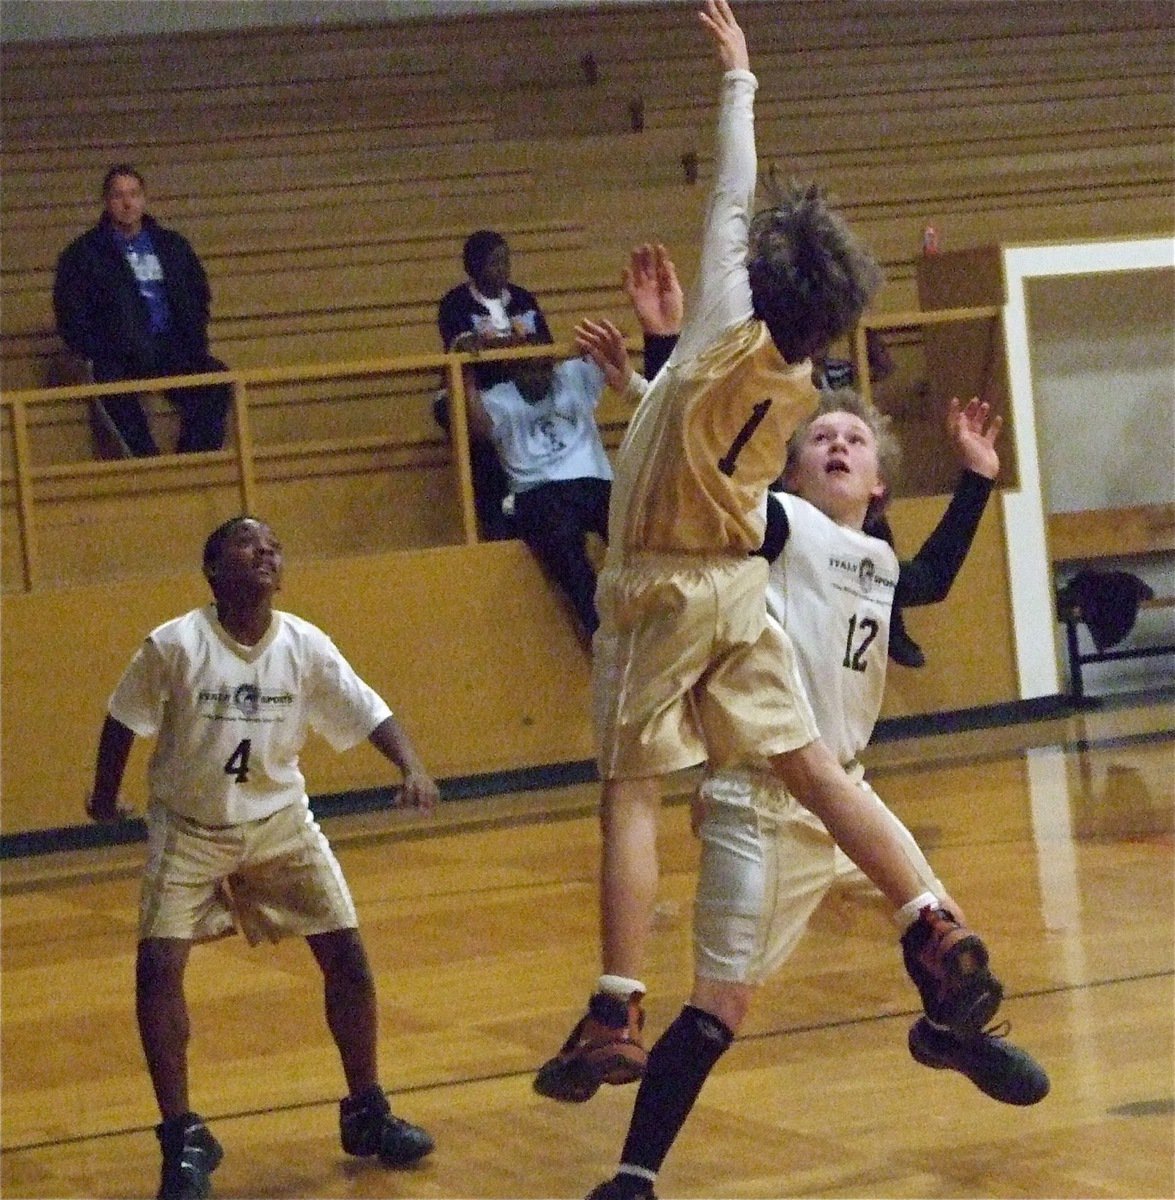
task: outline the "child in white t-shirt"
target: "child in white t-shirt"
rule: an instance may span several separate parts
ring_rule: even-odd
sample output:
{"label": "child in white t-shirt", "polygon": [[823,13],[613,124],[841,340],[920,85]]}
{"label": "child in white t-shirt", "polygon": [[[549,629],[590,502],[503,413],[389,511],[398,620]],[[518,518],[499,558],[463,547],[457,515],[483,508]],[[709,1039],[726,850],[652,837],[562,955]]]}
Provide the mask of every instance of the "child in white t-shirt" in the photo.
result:
{"label": "child in white t-shirt", "polygon": [[125,817],[117,799],[134,736],[156,737],[149,766],[148,857],[142,886],[136,973],[136,1007],[142,1043],[162,1119],[156,1130],[163,1156],[160,1196],[165,1200],[207,1194],[208,1178],[222,1158],[222,1148],[189,1102],[184,976],[192,945],[240,930],[252,944],[294,935],[305,937],[323,973],[327,1021],[341,1058],[350,1095],[340,1103],[340,1135],[344,1151],[400,1167],[415,1162],[434,1148],[430,1134],[392,1114],[377,1076],[377,1007],[374,981],[341,867],[311,812],[298,757],[309,730],[315,729],[340,751],[367,739],[404,774],[397,803],[431,810],[438,791],[404,729],[382,698],[359,677],[326,634],[305,620],[272,608],[282,577],[283,551],[271,528],[244,515],[222,524],[205,542],[203,564],[215,601],[162,625],[147,635],[115,689],[101,733],[88,815],[98,822]]}

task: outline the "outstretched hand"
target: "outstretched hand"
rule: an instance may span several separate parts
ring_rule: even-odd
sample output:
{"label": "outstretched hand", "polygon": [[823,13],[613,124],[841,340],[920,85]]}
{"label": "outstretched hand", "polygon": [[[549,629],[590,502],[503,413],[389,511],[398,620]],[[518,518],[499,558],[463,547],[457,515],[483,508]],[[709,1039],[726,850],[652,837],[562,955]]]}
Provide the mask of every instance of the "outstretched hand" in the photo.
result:
{"label": "outstretched hand", "polygon": [[615,391],[623,393],[633,374],[623,334],[618,327],[608,320],[593,321],[586,319],[578,323],[574,330],[574,341],[581,354],[590,358],[603,372],[608,385]]}
{"label": "outstretched hand", "polygon": [[990,405],[974,397],[964,404],[956,397],[950,400],[947,417],[947,433],[954,446],[963,466],[991,480],[998,475],[1000,463],[995,443],[1003,424],[1002,416],[990,416]]}
{"label": "outstretched hand", "polygon": [[705,0],[705,5],[698,15],[702,23],[712,34],[724,70],[749,69],[749,57],[744,34],[735,19],[727,0]]}
{"label": "outstretched hand", "polygon": [[674,264],[664,246],[659,243],[655,245],[645,244],[635,247],[631,252],[629,265],[622,273],[622,285],[645,334],[672,335],[680,332],[684,313],[684,295]]}

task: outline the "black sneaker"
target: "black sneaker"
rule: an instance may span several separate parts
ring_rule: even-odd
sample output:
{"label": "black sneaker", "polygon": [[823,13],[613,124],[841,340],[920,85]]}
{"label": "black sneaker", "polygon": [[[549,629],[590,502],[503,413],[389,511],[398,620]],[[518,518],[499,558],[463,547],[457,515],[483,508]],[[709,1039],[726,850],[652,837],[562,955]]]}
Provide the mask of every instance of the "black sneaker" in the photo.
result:
{"label": "black sneaker", "polygon": [[657,1200],[651,1182],[641,1177],[622,1171],[608,1181],[599,1185],[588,1194],[586,1200]]}
{"label": "black sneaker", "polygon": [[933,1069],[952,1069],[966,1076],[985,1094],[1000,1102],[1021,1106],[1035,1105],[1049,1093],[1050,1086],[1049,1076],[1029,1053],[1005,1040],[1010,1027],[1006,1022],[997,1029],[986,1031],[972,1038],[960,1038],[949,1031],[937,1028],[923,1016],[909,1030],[908,1041],[910,1053],[917,1062]]}
{"label": "black sneaker", "polygon": [[223,1149],[198,1114],[188,1113],[181,1116],[166,1119],[154,1128],[161,1147],[163,1158],[161,1181],[156,1200],[205,1200],[211,1193],[211,1174],[219,1164],[223,1156]]}
{"label": "black sneaker", "polygon": [[377,1084],[357,1097],[347,1097],[340,1102],[340,1131],[342,1146],[346,1153],[359,1157],[377,1156],[385,1166],[409,1166],[430,1153],[434,1147],[434,1140],[425,1130],[393,1115],[386,1097]]}
{"label": "black sneaker", "polygon": [[926,906],[901,938],[905,966],[921,996],[925,1013],[935,1025],[948,1028],[961,1037],[978,1037],[993,1018],[1002,1000],[1003,987],[988,968],[988,952],[982,940],[945,909]]}

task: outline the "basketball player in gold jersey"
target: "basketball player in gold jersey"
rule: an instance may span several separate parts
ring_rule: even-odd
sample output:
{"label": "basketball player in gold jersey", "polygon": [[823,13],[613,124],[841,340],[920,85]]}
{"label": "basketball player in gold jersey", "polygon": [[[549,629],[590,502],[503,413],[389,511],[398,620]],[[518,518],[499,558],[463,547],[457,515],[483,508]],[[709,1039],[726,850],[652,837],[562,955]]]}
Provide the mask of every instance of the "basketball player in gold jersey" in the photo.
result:
{"label": "basketball player in gold jersey", "polygon": [[[886,417],[851,389],[824,389],[817,412],[793,434],[782,482],[788,491],[768,494],[767,538],[759,552],[771,562],[767,608],[789,635],[824,741],[876,807],[885,807],[865,777],[858,756],[871,737],[881,705],[893,616],[899,595],[903,605],[937,603],[947,595],[967,553],[1000,467],[995,445],[1002,421],[977,400],[949,405],[946,433],[964,469],[943,518],[912,560],[899,562],[890,544],[870,531],[888,499],[899,452]],[[742,769],[710,773],[694,800],[694,825],[703,845],[694,911],[694,983],[689,1000],[650,1049],[616,1175],[590,1192],[587,1200],[655,1200],[655,1179],[718,1060],[728,1032],[737,1034],[759,989],[788,959],[824,896],[832,892],[871,906],[878,894],[809,810],[799,804],[773,774]],[[1035,1105],[1049,1093],[1049,1075],[1027,1051],[1007,1040],[1008,1023],[967,1038],[937,1027],[923,1014],[909,1027],[908,1044],[913,1060],[935,1069],[958,1071],[994,1100],[1013,1105]],[[645,371],[652,376],[672,350],[684,303],[663,246],[635,249],[625,285],[645,332]],[[613,326],[586,322],[576,331],[619,391],[632,372],[623,334]],[[957,913],[935,872],[897,816],[887,809],[888,819],[907,845],[926,887]],[[712,1035],[699,1057],[681,1053],[707,1025]]]}
{"label": "basketball player in gold jersey", "polygon": [[[705,221],[699,272],[680,341],[640,402],[618,455],[610,512],[608,553],[596,593],[601,622],[593,643],[593,691],[602,791],[601,929],[603,969],[585,1015],[533,1082],[538,1093],[567,1102],[587,1101],[601,1085],[633,1082],[644,1071],[642,971],[658,880],[656,834],[663,775],[704,762],[721,769],[764,760],[791,795],[808,807],[896,910],[905,962],[931,1020],[958,1033],[978,1033],[994,1014],[1003,995],[982,941],[943,906],[943,898],[926,889],[903,843],[870,805],[819,736],[788,637],[766,612],[767,562],[750,554],[763,543],[767,486],[783,471],[789,435],[817,406],[811,359],[854,325],[882,281],[879,266],[815,188],[789,190],[752,218],[757,170],[752,108],[755,89],[744,36],[726,0],[706,0],[698,18],[714,40],[723,70],[715,181]],[[731,1037],[712,1023],[688,1032],[679,1054],[700,1060],[703,1044]]]}

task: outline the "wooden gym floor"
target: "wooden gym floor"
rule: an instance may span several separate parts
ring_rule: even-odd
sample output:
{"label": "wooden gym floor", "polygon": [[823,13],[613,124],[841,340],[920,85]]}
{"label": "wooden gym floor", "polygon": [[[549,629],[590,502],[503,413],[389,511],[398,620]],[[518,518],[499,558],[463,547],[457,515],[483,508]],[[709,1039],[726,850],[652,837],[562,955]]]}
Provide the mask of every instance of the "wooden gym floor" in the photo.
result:
{"label": "wooden gym floor", "polygon": [[[829,902],[793,958],[763,992],[744,1032],[713,1074],[657,1185],[662,1197],[1170,1197],[1174,1195],[1172,834],[1175,791],[1175,709],[1169,699],[1118,705],[1068,718],[886,743],[870,749],[871,774],[989,943],[1009,993],[1001,1014],[1052,1074],[1052,1094],[1029,1110],[997,1105],[960,1076],[914,1065],[904,1043],[917,1003],[882,914]],[[380,990],[383,1077],[395,1110],[431,1129],[438,1148],[418,1169],[400,1173],[344,1159],[336,1138],[340,1072],[324,1025],[318,973],[302,942],[251,950],[236,938],[195,950],[189,972],[193,1101],[226,1146],[214,1193],[226,1197],[579,1197],[612,1173],[635,1091],[606,1088],[587,1106],[560,1106],[532,1094],[530,1077],[578,1016],[597,967],[595,787],[579,787],[446,804],[431,822],[395,812],[327,822],[353,890]],[[1,1193],[6,1197],[151,1197],[158,1183],[153,1104],[134,1029],[132,987],[139,846],[13,861],[3,868]],[[650,971],[649,1029],[654,1038],[678,1010],[688,978],[690,909],[696,851],[680,796],[664,810],[662,895]]]}

